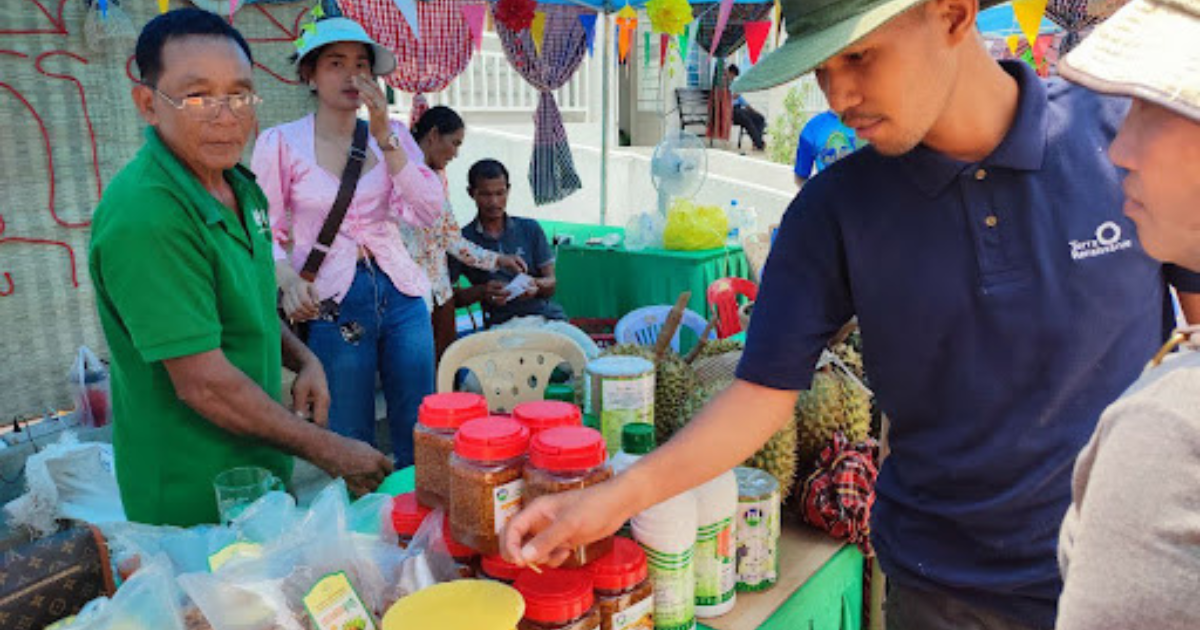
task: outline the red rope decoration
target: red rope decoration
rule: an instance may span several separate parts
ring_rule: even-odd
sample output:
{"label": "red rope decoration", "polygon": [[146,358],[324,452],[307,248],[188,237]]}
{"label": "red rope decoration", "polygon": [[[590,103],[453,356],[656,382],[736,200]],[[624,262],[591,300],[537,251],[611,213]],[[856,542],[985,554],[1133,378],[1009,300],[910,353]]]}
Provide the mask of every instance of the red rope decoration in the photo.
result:
{"label": "red rope decoration", "polygon": [[55,27],[51,30],[40,29],[36,30],[0,30],[0,35],[34,35],[39,34],[62,35],[64,36],[69,34],[63,16],[64,7],[68,0],[60,0],[57,9],[57,18],[51,15],[40,0],[30,0],[50,22]]}
{"label": "red rope decoration", "polygon": [[[70,52],[61,50],[56,50],[43,53],[36,59],[35,66],[40,73],[46,76],[66,80],[74,83],[79,94],[90,141],[93,160],[93,168],[97,189],[97,200],[101,197],[103,189],[98,161],[98,149],[93,124],[90,117],[87,100],[84,89],[80,81],[73,76],[53,73],[48,71],[42,67],[42,62],[49,57],[63,55],[87,65],[89,60]],[[90,220],[86,223],[90,225]]]}
{"label": "red rope decoration", "polygon": [[50,213],[55,222],[64,227],[70,228],[87,227],[91,221],[77,222],[69,222],[62,219],[57,215],[55,204],[55,196],[56,184],[55,171],[49,136],[43,119],[21,93],[7,83],[0,82],[0,87],[8,90],[27,108],[37,122],[43,138],[43,144],[46,151],[47,169],[49,177],[49,200],[48,204]]}
{"label": "red rope decoration", "polygon": [[[79,287],[75,255],[72,247],[65,242],[21,237],[6,237],[0,239],[0,246],[7,242],[41,245],[50,245],[63,247],[68,253],[70,265],[72,283],[75,288]],[[8,286],[7,290],[0,291],[0,297],[11,296],[15,291],[15,285],[9,272],[3,272],[3,277]],[[4,219],[0,215],[0,236],[4,233],[6,226]]]}

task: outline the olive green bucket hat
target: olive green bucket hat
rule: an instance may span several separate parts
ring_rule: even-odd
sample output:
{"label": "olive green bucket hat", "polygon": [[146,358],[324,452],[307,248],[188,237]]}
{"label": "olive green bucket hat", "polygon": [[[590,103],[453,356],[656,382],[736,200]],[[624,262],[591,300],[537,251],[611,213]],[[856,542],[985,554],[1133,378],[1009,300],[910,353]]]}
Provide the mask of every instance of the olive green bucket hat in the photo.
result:
{"label": "olive green bucket hat", "polygon": [[1134,0],[1097,28],[1059,63],[1059,71],[1062,76],[1099,92],[1135,97],[1152,102],[1200,122],[1200,0]]}
{"label": "olive green bucket hat", "polygon": [[[927,0],[782,0],[781,7],[788,38],[784,45],[764,57],[731,85],[733,91],[742,93],[768,89],[791,81],[807,73],[900,15]],[[1001,4],[1000,0],[983,0],[981,9]]]}

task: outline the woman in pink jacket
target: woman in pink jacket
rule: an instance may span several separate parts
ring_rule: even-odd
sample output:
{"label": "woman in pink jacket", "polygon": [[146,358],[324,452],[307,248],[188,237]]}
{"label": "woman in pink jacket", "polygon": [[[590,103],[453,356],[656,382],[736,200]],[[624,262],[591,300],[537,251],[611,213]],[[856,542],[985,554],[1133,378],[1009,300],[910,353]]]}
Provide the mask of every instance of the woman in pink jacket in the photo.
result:
{"label": "woman in pink jacket", "polygon": [[[440,216],[446,195],[439,179],[427,166],[408,130],[388,117],[386,99],[374,77],[390,74],[396,66],[395,55],[369,38],[360,25],[344,17],[315,21],[315,29],[298,42],[297,71],[316,98],[316,113],[264,131],[256,144],[252,166],[269,200],[281,305],[289,319],[309,322],[307,343],[324,365],[331,391],[330,427],[338,433],[374,444],[376,374],[382,382],[396,467],[412,464],[412,432],[421,400],[434,390],[433,338],[425,297],[431,292],[427,277],[402,244],[400,223],[429,226]],[[313,283],[299,276],[332,207],[349,154],[359,108],[365,104],[370,114],[366,161],[346,215]]]}

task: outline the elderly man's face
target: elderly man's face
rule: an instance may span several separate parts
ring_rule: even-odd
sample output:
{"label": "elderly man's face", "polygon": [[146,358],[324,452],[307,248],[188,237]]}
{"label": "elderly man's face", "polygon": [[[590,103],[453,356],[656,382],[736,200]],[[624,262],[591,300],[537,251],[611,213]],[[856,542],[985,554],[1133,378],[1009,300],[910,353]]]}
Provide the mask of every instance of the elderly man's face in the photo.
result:
{"label": "elderly man's face", "polygon": [[237,42],[224,37],[190,36],[169,40],[164,46],[162,53],[162,72],[155,87],[162,95],[156,94],[153,88],[142,86],[136,87],[134,97],[144,118],[156,128],[162,140],[190,169],[199,174],[223,171],[233,167],[240,161],[243,150],[257,124],[256,116],[252,107],[235,115],[228,105],[222,106],[214,117],[198,116],[196,111],[188,108],[178,109],[167,98],[178,104],[192,97],[226,97],[253,93],[252,66]]}
{"label": "elderly man's face", "polygon": [[1124,182],[1126,197],[1124,211],[1137,225],[1140,239],[1149,254],[1162,261],[1175,263],[1195,271],[1200,271],[1200,123],[1150,102],[1135,99],[1131,110],[1109,152],[1114,163],[1129,171]]}

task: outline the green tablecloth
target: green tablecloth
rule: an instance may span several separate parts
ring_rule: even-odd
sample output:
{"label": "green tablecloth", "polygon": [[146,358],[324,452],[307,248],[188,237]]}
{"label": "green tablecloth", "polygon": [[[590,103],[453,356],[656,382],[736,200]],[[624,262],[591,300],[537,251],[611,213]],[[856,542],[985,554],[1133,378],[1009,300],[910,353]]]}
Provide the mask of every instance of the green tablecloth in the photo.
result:
{"label": "green tablecloth", "polygon": [[750,277],[750,269],[741,247],[688,252],[657,249],[628,251],[620,247],[588,246],[584,244],[588,237],[625,232],[620,228],[541,221],[542,226],[551,240],[556,234],[573,236],[574,243],[557,247],[556,272],[558,284],[555,300],[562,305],[570,317],[603,318],[618,318],[633,310],[643,306],[674,303],[680,293],[686,290],[692,293],[689,308],[707,319],[709,312],[705,294],[710,283],[724,277]]}

